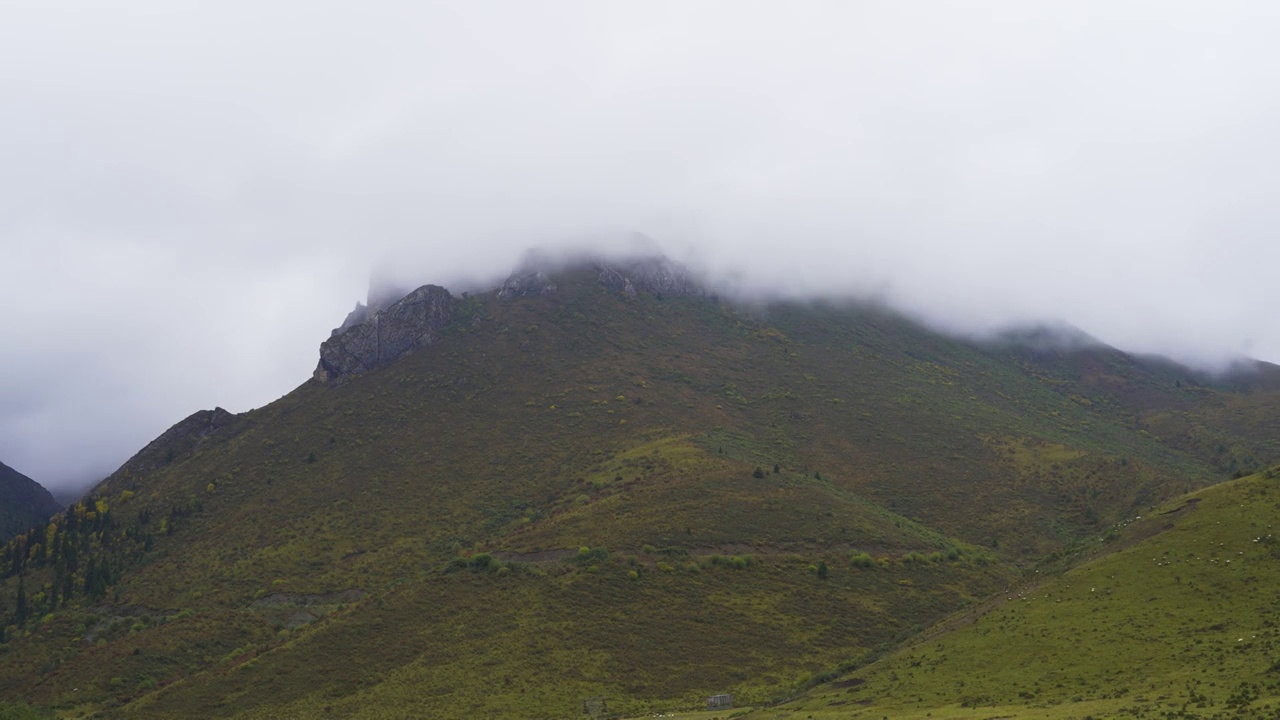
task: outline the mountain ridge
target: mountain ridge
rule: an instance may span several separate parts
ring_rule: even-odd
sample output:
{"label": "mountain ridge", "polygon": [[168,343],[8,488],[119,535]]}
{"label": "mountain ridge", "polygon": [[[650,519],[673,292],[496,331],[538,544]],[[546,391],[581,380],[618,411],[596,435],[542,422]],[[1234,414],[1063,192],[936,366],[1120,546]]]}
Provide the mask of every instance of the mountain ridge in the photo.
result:
{"label": "mountain ridge", "polygon": [[[621,284],[590,263],[531,275],[528,293],[415,291],[325,341],[401,324],[402,345],[373,334],[374,360],[330,381],[309,380],[273,403],[241,415],[203,410],[176,424],[71,509],[0,548],[0,594],[10,618],[0,650],[0,694],[66,708],[92,708],[104,717],[297,717],[401,714],[563,717],[585,697],[607,694],[618,711],[657,711],[724,690],[755,702],[787,697],[812,676],[854,658],[884,652],[935,621],[1008,585],[1027,568],[1169,497],[1215,482],[1275,452],[1271,397],[1177,383],[1178,374],[1110,350],[1045,358],[943,335],[880,306],[785,303],[745,309],[705,291],[664,292],[624,274]],[[25,613],[15,612],[19,587],[28,593]]]}
{"label": "mountain ridge", "polygon": [[61,505],[46,488],[20,472],[0,462],[0,542],[41,522],[62,509]]}

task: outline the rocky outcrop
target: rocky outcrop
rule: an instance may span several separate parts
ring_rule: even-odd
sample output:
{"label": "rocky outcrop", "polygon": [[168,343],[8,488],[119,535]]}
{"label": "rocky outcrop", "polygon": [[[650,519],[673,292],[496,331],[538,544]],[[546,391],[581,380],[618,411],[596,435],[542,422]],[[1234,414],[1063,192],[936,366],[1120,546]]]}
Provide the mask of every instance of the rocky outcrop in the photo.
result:
{"label": "rocky outcrop", "polygon": [[366,309],[363,318],[354,313],[321,345],[319,362],[313,377],[323,382],[330,382],[380,367],[413,350],[434,343],[440,331],[452,321],[456,307],[456,301],[446,288],[426,284],[376,312],[370,313]]}
{"label": "rocky outcrop", "polygon": [[362,303],[357,302],[356,306],[347,316],[339,327],[334,329],[331,333],[331,337],[335,336],[358,324],[365,322],[370,316],[369,307]]}
{"label": "rocky outcrop", "polygon": [[617,261],[596,261],[599,269],[599,282],[608,289],[633,298],[643,292],[659,298],[670,297],[701,297],[707,294],[701,282],[684,266],[665,257],[656,256]]}
{"label": "rocky outcrop", "polygon": [[[416,349],[431,345],[438,339],[440,331],[453,322],[458,313],[459,303],[444,287],[425,285],[395,300],[390,299],[398,292],[389,284],[371,286],[367,304],[359,304],[320,347],[320,358],[313,377],[320,382],[331,383],[381,367]],[[509,301],[517,298],[552,295],[558,291],[558,282],[571,282],[575,278],[594,278],[607,290],[632,298],[645,294],[660,298],[708,295],[703,285],[683,266],[662,256],[648,256],[609,260],[584,258],[568,261],[533,252],[528,255],[518,270],[507,278],[494,293],[499,300]],[[472,318],[472,325],[479,323],[480,315]]]}
{"label": "rocky outcrop", "polygon": [[581,259],[577,261],[559,261],[531,253],[520,269],[507,278],[496,293],[499,299],[508,300],[520,297],[553,294],[558,288],[551,276],[564,272],[587,269],[595,272],[598,282],[609,291],[634,299],[643,293],[660,298],[671,297],[700,297],[708,295],[704,285],[684,266],[663,256],[645,256],[617,259]]}
{"label": "rocky outcrop", "polygon": [[507,300],[534,295],[548,295],[554,293],[557,288],[555,284],[545,272],[536,270],[512,274],[502,285],[499,289],[497,295],[499,299]]}

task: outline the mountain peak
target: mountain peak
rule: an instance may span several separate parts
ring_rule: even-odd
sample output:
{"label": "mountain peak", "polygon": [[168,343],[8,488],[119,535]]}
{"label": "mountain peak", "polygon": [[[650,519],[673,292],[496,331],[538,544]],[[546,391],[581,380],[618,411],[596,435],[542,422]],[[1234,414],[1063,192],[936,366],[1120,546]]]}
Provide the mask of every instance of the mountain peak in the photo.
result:
{"label": "mountain peak", "polygon": [[[371,281],[367,305],[359,304],[321,346],[319,363],[312,377],[322,382],[332,382],[388,364],[407,352],[434,343],[442,330],[453,322],[458,301],[447,289],[436,285],[425,285],[405,294],[392,283],[381,281],[376,276]],[[588,271],[605,290],[633,299],[644,293],[660,299],[668,297],[703,297],[709,294],[702,282],[685,266],[662,255],[645,253],[618,257],[584,255],[565,257],[538,250],[527,252],[515,271],[498,287],[490,292],[501,300],[555,294],[560,286],[555,278],[579,271]]]}
{"label": "mountain peak", "polygon": [[658,297],[701,297],[708,294],[704,284],[685,266],[659,253],[640,253],[618,256],[587,255],[560,257],[542,251],[534,250],[527,253],[518,267],[498,289],[498,297],[504,299],[523,296],[552,294],[557,289],[553,276],[576,270],[589,270],[595,272],[597,281],[606,289],[633,298],[643,292]]}
{"label": "mountain peak", "polygon": [[452,322],[457,301],[446,288],[434,285],[425,285],[373,313],[359,306],[320,348],[320,360],[312,377],[322,382],[330,382],[349,375],[365,372],[389,363],[409,351],[433,343],[441,330]]}

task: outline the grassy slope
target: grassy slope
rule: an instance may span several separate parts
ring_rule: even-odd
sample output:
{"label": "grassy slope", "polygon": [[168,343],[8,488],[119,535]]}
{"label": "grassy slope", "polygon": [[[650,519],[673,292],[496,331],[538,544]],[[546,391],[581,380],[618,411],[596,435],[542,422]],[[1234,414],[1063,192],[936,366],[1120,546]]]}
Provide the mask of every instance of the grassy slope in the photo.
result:
{"label": "grassy slope", "polygon": [[1113,717],[1273,717],[1280,706],[1280,609],[1274,599],[1280,582],[1280,481],[1258,474],[1179,498],[1126,527],[1119,537],[1155,535],[1058,576],[1009,593],[1005,602],[972,624],[901,651],[792,703],[753,714],[752,718],[985,718],[996,716],[1027,718]]}
{"label": "grassy slope", "polygon": [[[1009,560],[1038,557],[1163,497],[1215,478],[1217,458],[1160,442],[1140,429],[1120,395],[1102,393],[1086,403],[1002,353],[947,339],[882,312],[790,307],[754,317],[699,300],[616,299],[591,282],[562,282],[559,295],[506,303],[473,297],[466,311],[484,320],[452,328],[436,346],[337,388],[309,384],[174,454],[133,465],[157,470],[115,475],[98,490],[121,523],[150,533],[173,504],[199,508],[130,562],[105,605],[74,604],[9,634],[23,635],[0,647],[0,688],[5,696],[89,710],[137,698],[128,715],[312,716],[327,707],[339,715],[418,713],[561,716],[584,696],[606,692],[620,710],[677,705],[723,689],[760,701],[788,694],[810,674],[876,650],[1011,580],[1010,568],[974,546],[994,546]],[[449,561],[484,553],[524,562],[458,570]],[[282,593],[307,607],[254,607],[254,601]],[[302,596],[350,589],[366,593],[346,603]],[[856,550],[883,560],[876,568],[854,567],[847,558]],[[608,556],[575,558],[580,546],[610,548]],[[1203,388],[1197,411],[1228,396]]]}

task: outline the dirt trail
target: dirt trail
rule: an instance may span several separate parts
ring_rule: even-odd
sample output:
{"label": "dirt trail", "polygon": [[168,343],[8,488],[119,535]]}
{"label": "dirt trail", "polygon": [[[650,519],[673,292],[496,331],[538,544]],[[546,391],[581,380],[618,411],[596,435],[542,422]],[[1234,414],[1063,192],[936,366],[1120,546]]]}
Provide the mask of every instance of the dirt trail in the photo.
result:
{"label": "dirt trail", "polygon": [[[912,553],[929,555],[940,550],[935,547],[905,548],[893,548],[882,546],[862,546],[846,543],[827,545],[801,545],[777,547],[757,546],[745,544],[727,544],[686,548],[682,554],[692,558],[706,557],[711,555],[738,556],[747,555],[765,557],[788,555],[811,555],[817,553],[841,553],[864,552],[878,558],[883,556],[899,558]],[[557,562],[575,557],[580,551],[576,548],[555,548],[529,552],[495,550],[491,552],[492,556],[503,561],[513,561],[538,564]],[[666,553],[660,551],[649,553],[634,553],[639,557],[656,560],[667,557]]]}

